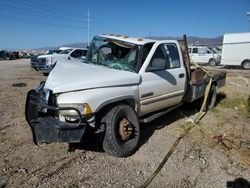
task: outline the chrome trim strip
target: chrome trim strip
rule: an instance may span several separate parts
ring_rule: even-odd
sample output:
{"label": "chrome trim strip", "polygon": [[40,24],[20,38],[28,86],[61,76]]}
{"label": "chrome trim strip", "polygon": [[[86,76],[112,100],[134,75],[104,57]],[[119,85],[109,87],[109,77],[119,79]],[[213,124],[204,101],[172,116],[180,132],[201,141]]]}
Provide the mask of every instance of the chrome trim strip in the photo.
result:
{"label": "chrome trim strip", "polygon": [[184,90],[180,90],[182,91],[179,91],[169,94],[159,96],[148,99],[142,100],[140,103],[141,105],[145,105],[156,102],[164,100],[170,98],[176,97],[184,94]]}

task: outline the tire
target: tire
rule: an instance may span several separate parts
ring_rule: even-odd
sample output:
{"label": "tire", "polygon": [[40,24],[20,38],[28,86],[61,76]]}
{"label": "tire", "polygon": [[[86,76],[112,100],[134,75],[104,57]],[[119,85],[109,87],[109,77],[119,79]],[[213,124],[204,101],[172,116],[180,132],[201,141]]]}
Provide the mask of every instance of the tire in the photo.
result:
{"label": "tire", "polygon": [[210,89],[209,94],[207,100],[207,102],[203,110],[203,111],[207,111],[213,109],[215,107],[217,98],[217,86],[214,84],[213,84]]}
{"label": "tire", "polygon": [[209,61],[209,65],[214,66],[216,66],[216,63],[215,59],[210,59]]}
{"label": "tire", "polygon": [[[139,141],[140,135],[140,131],[139,122],[136,114],[133,108],[128,105],[119,105],[114,107],[102,118],[101,123],[104,123],[106,126],[105,133],[103,141],[103,148],[105,152],[111,155],[118,157],[126,157],[132,155],[137,149]],[[125,119],[129,120],[125,123],[129,122],[129,125],[132,130],[130,136],[125,140],[121,137],[120,131],[121,123],[122,123],[124,119]]]}
{"label": "tire", "polygon": [[250,68],[250,60],[246,60],[242,62],[242,69],[249,70]]}

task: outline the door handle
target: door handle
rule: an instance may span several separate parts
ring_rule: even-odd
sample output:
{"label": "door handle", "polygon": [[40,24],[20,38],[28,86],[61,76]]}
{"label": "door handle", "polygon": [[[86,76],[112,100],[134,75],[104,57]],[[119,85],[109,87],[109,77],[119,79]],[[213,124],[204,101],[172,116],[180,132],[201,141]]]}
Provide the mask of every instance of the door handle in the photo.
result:
{"label": "door handle", "polygon": [[182,74],[179,74],[179,78],[184,78],[185,74],[184,73],[180,73]]}

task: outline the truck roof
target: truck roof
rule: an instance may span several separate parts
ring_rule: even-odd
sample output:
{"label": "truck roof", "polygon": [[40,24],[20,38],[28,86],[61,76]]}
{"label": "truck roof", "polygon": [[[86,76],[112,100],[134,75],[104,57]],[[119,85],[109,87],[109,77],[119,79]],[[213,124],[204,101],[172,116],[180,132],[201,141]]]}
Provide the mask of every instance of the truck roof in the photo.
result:
{"label": "truck roof", "polygon": [[248,42],[249,44],[250,40],[250,32],[246,32],[244,33],[228,33],[224,35],[223,43],[225,44],[226,43],[243,43]]}
{"label": "truck roof", "polygon": [[98,36],[107,38],[111,39],[118,40],[126,42],[131,43],[138,45],[143,45],[149,43],[153,43],[157,41],[157,40],[150,39],[140,38],[132,38],[127,36],[117,35],[109,34],[111,35],[107,34],[102,34],[104,35],[98,35]]}

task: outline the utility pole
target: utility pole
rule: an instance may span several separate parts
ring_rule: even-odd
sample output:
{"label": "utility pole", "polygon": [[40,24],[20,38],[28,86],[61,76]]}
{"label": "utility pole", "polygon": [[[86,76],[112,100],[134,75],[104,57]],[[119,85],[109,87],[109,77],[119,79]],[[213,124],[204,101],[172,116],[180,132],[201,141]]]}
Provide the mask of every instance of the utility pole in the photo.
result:
{"label": "utility pole", "polygon": [[[249,18],[250,18],[250,12],[249,10],[246,14]],[[248,19],[247,21],[250,22],[250,19]]]}
{"label": "utility pole", "polygon": [[90,13],[88,8],[87,17],[87,33],[88,37],[87,35],[88,41],[88,47],[90,45],[90,41],[89,43],[90,37]]}

